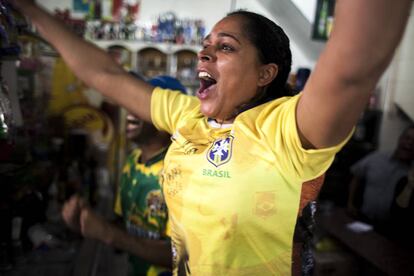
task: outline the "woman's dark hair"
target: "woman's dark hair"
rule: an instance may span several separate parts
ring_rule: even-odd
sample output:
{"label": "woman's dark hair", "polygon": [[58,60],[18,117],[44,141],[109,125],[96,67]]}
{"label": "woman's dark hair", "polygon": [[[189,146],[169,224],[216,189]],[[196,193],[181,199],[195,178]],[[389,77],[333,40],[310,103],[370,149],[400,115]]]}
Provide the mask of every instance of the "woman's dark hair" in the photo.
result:
{"label": "woman's dark hair", "polygon": [[270,83],[266,89],[264,97],[259,101],[266,102],[278,98],[293,95],[287,81],[291,68],[292,58],[289,39],[281,27],[269,19],[261,15],[251,12],[243,10],[237,10],[227,14],[227,17],[232,16],[241,16],[245,19],[243,29],[247,37],[258,50],[259,58],[263,64],[274,63],[278,66],[278,73],[275,79]]}

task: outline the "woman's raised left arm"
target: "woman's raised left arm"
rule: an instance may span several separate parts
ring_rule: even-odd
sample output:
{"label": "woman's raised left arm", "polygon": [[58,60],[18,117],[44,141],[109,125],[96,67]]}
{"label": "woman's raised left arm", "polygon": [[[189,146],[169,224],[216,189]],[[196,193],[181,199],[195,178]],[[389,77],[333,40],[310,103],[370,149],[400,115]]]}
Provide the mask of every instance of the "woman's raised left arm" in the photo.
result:
{"label": "woman's raised left arm", "polygon": [[374,89],[379,79],[389,64],[402,37],[411,9],[412,0],[336,0],[336,6],[334,27],[325,49],[321,55],[314,70],[305,87],[297,108],[297,125],[303,146],[307,148],[324,148],[338,144],[347,137],[364,109],[371,93]]}

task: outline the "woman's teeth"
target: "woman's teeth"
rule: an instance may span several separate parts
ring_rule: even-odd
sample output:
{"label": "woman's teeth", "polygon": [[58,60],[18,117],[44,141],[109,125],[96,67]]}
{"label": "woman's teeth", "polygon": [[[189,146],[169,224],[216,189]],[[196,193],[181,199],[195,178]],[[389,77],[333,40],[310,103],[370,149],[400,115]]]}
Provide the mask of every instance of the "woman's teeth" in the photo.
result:
{"label": "woman's teeth", "polygon": [[203,72],[199,72],[198,77],[202,79],[213,79],[211,75],[209,73],[202,71]]}

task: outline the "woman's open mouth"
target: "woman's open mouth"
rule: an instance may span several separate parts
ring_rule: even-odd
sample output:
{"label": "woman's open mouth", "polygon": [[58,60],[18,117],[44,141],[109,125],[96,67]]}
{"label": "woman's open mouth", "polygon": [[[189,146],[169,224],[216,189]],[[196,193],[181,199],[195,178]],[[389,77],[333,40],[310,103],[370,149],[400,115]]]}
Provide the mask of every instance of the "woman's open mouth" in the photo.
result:
{"label": "woman's open mouth", "polygon": [[208,97],[209,93],[215,86],[217,82],[208,72],[204,71],[200,71],[198,74],[198,76],[200,80],[200,87],[198,91],[197,90],[197,95],[199,99],[204,99]]}

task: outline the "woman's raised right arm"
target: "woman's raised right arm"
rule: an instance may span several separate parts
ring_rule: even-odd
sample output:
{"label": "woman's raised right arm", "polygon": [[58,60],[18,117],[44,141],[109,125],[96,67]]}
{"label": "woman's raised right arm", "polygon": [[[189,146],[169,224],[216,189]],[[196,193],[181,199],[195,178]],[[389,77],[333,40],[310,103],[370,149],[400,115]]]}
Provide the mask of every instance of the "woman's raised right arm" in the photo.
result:
{"label": "woman's raised right arm", "polygon": [[144,81],[139,80],[132,76],[113,60],[111,56],[103,50],[79,37],[68,29],[64,24],[30,0],[15,0],[11,3],[16,7],[26,16],[27,16],[43,38],[51,44],[60,54],[68,65],[76,75],[80,79],[87,85],[95,89],[118,104],[124,107],[140,118],[151,123],[150,108],[151,92],[153,87]]}

